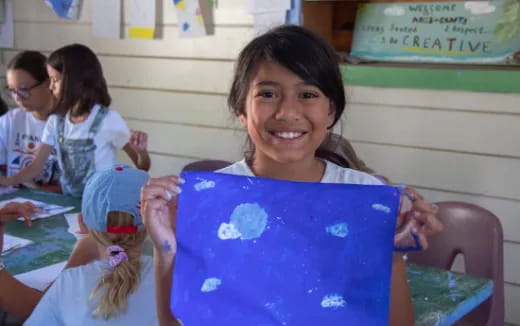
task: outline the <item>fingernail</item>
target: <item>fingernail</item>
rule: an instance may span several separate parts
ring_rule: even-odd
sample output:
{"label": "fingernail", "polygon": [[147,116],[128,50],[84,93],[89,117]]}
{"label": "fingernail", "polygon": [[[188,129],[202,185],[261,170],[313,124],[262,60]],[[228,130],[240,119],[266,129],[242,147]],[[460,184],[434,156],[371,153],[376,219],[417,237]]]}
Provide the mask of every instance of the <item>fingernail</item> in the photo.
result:
{"label": "fingernail", "polygon": [[185,183],[185,179],[181,178],[179,178],[178,183],[183,184]]}
{"label": "fingernail", "polygon": [[165,189],[165,192],[167,196],[168,200],[170,200],[175,196],[167,189]]}
{"label": "fingernail", "polygon": [[412,214],[413,217],[417,217],[421,215],[420,212],[416,211],[413,211]]}

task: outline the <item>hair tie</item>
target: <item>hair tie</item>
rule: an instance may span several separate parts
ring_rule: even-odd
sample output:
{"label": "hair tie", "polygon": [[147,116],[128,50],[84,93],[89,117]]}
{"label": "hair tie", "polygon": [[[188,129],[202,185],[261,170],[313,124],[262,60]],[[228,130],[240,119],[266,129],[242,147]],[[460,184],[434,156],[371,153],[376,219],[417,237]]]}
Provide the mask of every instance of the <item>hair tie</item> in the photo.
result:
{"label": "hair tie", "polygon": [[123,262],[128,261],[128,257],[125,252],[125,251],[122,247],[115,245],[114,246],[110,246],[107,248],[107,252],[109,256],[109,262],[110,266],[115,267],[119,265],[119,264]]}

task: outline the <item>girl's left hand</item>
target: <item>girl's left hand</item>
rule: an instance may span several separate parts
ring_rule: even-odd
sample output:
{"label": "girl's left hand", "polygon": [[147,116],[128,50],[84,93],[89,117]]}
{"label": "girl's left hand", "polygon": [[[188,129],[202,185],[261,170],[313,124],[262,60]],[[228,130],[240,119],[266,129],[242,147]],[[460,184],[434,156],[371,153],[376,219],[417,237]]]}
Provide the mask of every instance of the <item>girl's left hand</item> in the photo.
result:
{"label": "girl's left hand", "polygon": [[129,143],[136,152],[147,152],[147,150],[148,136],[146,132],[144,132],[136,130],[131,130],[130,138]]}
{"label": "girl's left hand", "polygon": [[411,247],[416,246],[415,241],[412,235],[416,236],[423,250],[428,249],[428,242],[427,238],[431,235],[442,231],[444,227],[442,223],[437,217],[438,207],[434,204],[432,204],[424,200],[423,196],[417,192],[417,190],[412,187],[408,186],[405,191],[411,202],[411,208],[407,211],[400,214],[399,218],[397,231],[394,240],[394,247],[398,248]]}

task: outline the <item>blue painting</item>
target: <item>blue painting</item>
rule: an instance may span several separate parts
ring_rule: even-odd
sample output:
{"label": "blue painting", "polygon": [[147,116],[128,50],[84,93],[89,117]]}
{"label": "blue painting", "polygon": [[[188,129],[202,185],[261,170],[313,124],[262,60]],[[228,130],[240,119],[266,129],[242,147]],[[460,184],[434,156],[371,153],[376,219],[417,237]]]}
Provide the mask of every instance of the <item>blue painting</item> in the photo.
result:
{"label": "blue painting", "polygon": [[51,7],[58,17],[66,19],[78,19],[80,6],[80,0],[45,0],[46,4]]}
{"label": "blue painting", "polygon": [[181,175],[186,181],[178,199],[177,226],[178,251],[174,271],[171,298],[171,310],[186,326],[199,325],[255,325],[259,326],[298,325],[388,325],[389,295],[393,242],[400,193],[396,187],[293,182],[206,172],[188,172]]}

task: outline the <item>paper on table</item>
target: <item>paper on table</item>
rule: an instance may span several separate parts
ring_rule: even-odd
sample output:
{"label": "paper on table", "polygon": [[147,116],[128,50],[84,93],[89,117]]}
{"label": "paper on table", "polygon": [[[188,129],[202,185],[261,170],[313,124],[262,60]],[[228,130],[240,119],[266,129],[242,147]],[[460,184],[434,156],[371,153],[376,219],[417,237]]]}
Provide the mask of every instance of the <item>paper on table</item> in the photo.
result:
{"label": "paper on table", "polygon": [[74,209],[74,206],[66,207],[62,206],[38,201],[25,198],[21,197],[17,197],[12,199],[11,199],[0,202],[0,207],[7,204],[11,202],[17,202],[21,203],[26,202],[30,202],[34,204],[37,208],[37,212],[32,215],[33,220],[41,218],[44,218],[64,213]]}
{"label": "paper on table", "polygon": [[42,291],[46,289],[58,276],[60,272],[65,268],[66,261],[62,262],[51,265],[24,273],[15,275],[15,278],[26,285],[37,290]]}
{"label": "paper on table", "polygon": [[94,36],[118,39],[121,37],[121,0],[94,0],[92,7],[93,12],[92,15],[93,18],[92,29]]}
{"label": "paper on table", "polygon": [[18,189],[14,187],[10,186],[0,186],[0,196],[10,194],[15,192],[19,190]]}
{"label": "paper on table", "polygon": [[18,248],[20,248],[32,243],[33,241],[26,239],[18,237],[13,236],[8,234],[4,234],[3,241],[2,255],[4,255]]}
{"label": "paper on table", "polygon": [[281,11],[279,12],[269,12],[257,14],[254,15],[254,26],[255,34],[261,34],[277,26],[285,24],[286,16],[286,11]]}
{"label": "paper on table", "polygon": [[10,48],[14,47],[14,36],[13,17],[12,0],[5,0],[4,15],[4,20],[2,24],[0,24],[0,47]]}
{"label": "paper on table", "polygon": [[68,231],[70,233],[76,237],[78,239],[84,236],[86,234],[80,233],[80,227],[78,221],[78,213],[70,213],[68,214],[64,214],[66,220],[69,226]]}
{"label": "paper on table", "polygon": [[156,20],[156,1],[130,0],[130,19],[129,38],[154,39]]}
{"label": "paper on table", "polygon": [[254,14],[269,12],[273,12],[286,11],[291,9],[291,0],[247,0],[247,8],[249,13]]}

